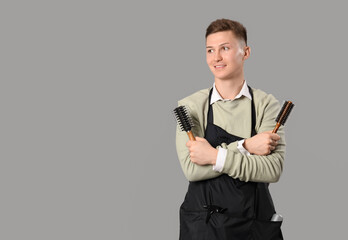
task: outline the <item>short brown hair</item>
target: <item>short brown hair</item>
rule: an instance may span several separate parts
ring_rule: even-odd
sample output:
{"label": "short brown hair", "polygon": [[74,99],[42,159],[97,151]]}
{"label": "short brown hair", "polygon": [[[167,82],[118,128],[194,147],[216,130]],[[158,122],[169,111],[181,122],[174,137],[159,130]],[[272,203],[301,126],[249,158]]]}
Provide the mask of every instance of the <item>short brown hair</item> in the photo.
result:
{"label": "short brown hair", "polygon": [[207,29],[206,28],[206,33],[205,38],[206,38],[211,34],[218,32],[227,31],[232,31],[237,39],[241,40],[245,40],[244,41],[247,46],[247,32],[245,27],[240,23],[239,22],[228,19],[218,19],[212,22],[211,22]]}

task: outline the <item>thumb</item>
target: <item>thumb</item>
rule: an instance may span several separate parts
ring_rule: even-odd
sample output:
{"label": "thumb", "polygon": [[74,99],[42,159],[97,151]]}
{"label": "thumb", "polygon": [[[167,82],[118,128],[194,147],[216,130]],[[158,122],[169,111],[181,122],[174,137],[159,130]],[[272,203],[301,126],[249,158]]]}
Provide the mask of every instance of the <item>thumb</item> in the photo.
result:
{"label": "thumb", "polygon": [[207,139],[199,137],[195,137],[196,139],[196,141],[205,141]]}

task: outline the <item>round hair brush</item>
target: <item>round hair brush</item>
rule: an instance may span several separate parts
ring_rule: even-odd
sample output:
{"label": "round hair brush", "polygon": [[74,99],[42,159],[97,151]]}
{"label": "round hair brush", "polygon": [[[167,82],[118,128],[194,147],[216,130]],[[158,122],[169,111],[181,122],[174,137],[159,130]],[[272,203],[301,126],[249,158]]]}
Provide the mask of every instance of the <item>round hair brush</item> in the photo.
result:
{"label": "round hair brush", "polygon": [[191,130],[194,125],[192,119],[190,115],[189,110],[186,106],[179,106],[173,110],[174,115],[178,124],[182,131],[186,131],[188,135],[189,139],[194,141],[196,140]]}
{"label": "round hair brush", "polygon": [[294,106],[294,104],[290,101],[285,101],[275,121],[277,122],[275,127],[272,132],[272,133],[276,133],[280,126],[280,125],[284,125],[291,111]]}

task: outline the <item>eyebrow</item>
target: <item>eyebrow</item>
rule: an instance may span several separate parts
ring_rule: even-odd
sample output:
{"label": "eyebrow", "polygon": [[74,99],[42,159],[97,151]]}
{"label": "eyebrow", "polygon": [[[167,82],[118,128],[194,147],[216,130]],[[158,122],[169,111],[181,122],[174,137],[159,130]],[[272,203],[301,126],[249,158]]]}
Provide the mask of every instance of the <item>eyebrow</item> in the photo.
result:
{"label": "eyebrow", "polygon": [[[227,42],[223,43],[218,46],[226,45],[224,44],[231,44]],[[208,46],[205,48],[214,48],[212,46]]]}

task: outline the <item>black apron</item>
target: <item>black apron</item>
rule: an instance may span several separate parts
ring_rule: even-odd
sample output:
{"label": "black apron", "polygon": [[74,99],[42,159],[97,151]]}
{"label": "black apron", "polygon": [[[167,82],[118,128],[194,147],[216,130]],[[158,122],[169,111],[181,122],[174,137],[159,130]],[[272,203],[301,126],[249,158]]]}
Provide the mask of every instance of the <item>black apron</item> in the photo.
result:
{"label": "black apron", "polygon": [[[274,206],[268,188],[268,183],[245,182],[230,177],[226,174],[219,175],[219,177],[202,181],[190,182],[185,199],[180,208],[180,240],[281,240],[283,239],[280,227],[282,222],[271,222],[270,220],[275,212]],[[205,138],[214,148],[223,143],[229,144],[244,138],[230,134],[220,127],[213,124],[213,110],[210,101],[212,93],[211,89],[208,102],[209,106],[207,122],[207,126],[205,130]],[[251,103],[252,117],[251,136],[255,135],[256,114],[254,105],[252,89],[248,86],[252,99]]]}

